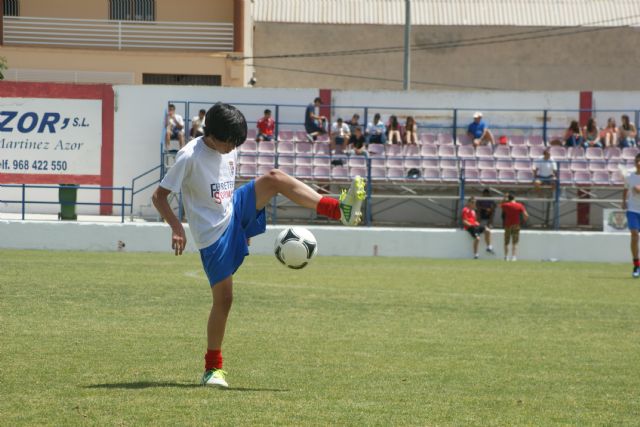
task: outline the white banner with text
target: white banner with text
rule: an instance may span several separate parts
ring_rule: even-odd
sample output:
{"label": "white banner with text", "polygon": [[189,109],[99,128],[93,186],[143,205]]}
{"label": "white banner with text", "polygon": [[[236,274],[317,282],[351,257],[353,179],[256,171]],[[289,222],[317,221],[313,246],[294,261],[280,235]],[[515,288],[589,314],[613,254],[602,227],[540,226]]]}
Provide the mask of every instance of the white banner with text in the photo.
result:
{"label": "white banner with text", "polygon": [[101,168],[102,124],[102,99],[14,98],[0,98],[0,173],[63,175],[100,175]]}

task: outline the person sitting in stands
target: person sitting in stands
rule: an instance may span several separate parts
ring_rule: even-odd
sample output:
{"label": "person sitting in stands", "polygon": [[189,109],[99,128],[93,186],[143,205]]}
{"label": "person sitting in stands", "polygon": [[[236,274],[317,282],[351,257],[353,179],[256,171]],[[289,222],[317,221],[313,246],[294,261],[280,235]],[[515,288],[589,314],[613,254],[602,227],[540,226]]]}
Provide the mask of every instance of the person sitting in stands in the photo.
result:
{"label": "person sitting in stands", "polygon": [[414,145],[418,143],[417,126],[415,120],[412,116],[408,116],[406,120],[405,129],[405,143],[408,144],[414,144]]}
{"label": "person sitting in stands", "polygon": [[373,121],[368,124],[367,131],[368,143],[377,143],[386,144],[386,127],[382,121],[379,113],[375,113]]}
{"label": "person sitting in stands", "polygon": [[608,118],[608,119],[606,128],[603,129],[601,137],[602,142],[605,148],[612,147],[617,147],[617,140],[619,131],[617,127],[615,119],[612,117]]}
{"label": "person sitting in stands", "polygon": [[191,123],[190,135],[191,139],[199,137],[204,135],[204,129],[206,109],[200,109],[198,116],[193,117]]}
{"label": "person sitting in stands", "polygon": [[629,116],[625,114],[621,116],[621,126],[618,132],[618,138],[619,144],[621,148],[632,147],[636,147],[636,142],[637,130],[634,124],[630,122]]}
{"label": "person sitting in stands", "polygon": [[584,144],[585,148],[592,147],[597,147],[602,148],[602,144],[600,138],[600,132],[597,126],[596,121],[592,116],[588,120],[586,125],[583,129],[583,135],[585,140]]}
{"label": "person sitting in stands", "polygon": [[315,141],[318,135],[322,135],[327,133],[325,126],[327,120],[325,116],[320,115],[316,114],[316,108],[319,108],[322,104],[322,98],[316,97],[313,103],[309,104],[306,108],[305,113],[305,130],[310,140]]}
{"label": "person sitting in stands", "polygon": [[565,145],[567,147],[578,147],[584,145],[584,138],[580,129],[578,121],[572,120],[564,135]]}
{"label": "person sitting in stands", "polygon": [[388,129],[387,140],[389,144],[397,143],[398,144],[402,144],[401,129],[397,116],[391,114],[389,121],[387,129]]}
{"label": "person sitting in stands", "polygon": [[344,147],[348,142],[350,138],[350,130],[348,125],[343,122],[342,118],[338,118],[336,122],[331,126],[331,132],[330,147],[332,154],[334,154],[337,146],[340,146],[340,151],[342,151]]}
{"label": "person sitting in stands", "polygon": [[183,147],[185,142],[184,137],[185,132],[184,129],[184,120],[181,115],[176,113],[174,104],[168,104],[168,112],[165,121],[166,132],[165,135],[165,150],[169,151],[170,144],[170,140],[179,140],[179,148]]}
{"label": "person sitting in stands", "polygon": [[483,114],[480,112],[475,112],[473,116],[473,121],[468,127],[467,133],[471,137],[473,141],[473,145],[476,147],[480,145],[495,145],[495,140],[493,135],[483,120]]}
{"label": "person sitting in stands", "polygon": [[258,120],[257,124],[257,128],[258,132],[255,138],[256,142],[265,141],[272,141],[274,138],[275,122],[271,116],[271,109],[265,109],[263,117]]}

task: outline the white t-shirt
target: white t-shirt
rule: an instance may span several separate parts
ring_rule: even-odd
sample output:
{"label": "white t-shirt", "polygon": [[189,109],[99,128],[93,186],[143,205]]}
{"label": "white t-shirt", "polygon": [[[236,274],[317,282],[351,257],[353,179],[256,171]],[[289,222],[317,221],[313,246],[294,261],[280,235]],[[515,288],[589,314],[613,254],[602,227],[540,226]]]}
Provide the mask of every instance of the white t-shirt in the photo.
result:
{"label": "white t-shirt", "polygon": [[633,212],[640,213],[640,194],[634,192],[633,187],[640,184],[640,175],[636,174],[635,170],[630,171],[625,171],[624,174],[625,188],[628,189],[627,198],[627,210]]}
{"label": "white t-shirt", "polygon": [[173,117],[168,115],[167,118],[167,122],[168,120],[167,126],[171,126],[175,128],[176,124],[181,126],[184,127],[184,120],[180,114],[174,113]]}
{"label": "white t-shirt", "polygon": [[557,169],[556,162],[552,159],[546,160],[542,157],[534,160],[534,168],[537,169],[537,176],[542,177],[548,177],[552,176]]}
{"label": "white t-shirt", "polygon": [[192,118],[192,128],[196,128],[196,132],[199,132],[204,134],[204,130],[205,118],[200,119],[199,115]]}
{"label": "white t-shirt", "polygon": [[234,150],[227,154],[222,154],[206,146],[201,136],[192,140],[177,153],[175,163],[169,170],[159,186],[174,192],[182,191],[186,215],[196,246],[200,249],[206,248],[218,240],[229,225],[233,209],[232,199],[235,186],[235,175],[238,151]]}
{"label": "white t-shirt", "polygon": [[347,124],[343,122],[342,125],[339,125],[338,122],[334,122],[332,126],[331,132],[336,135],[339,136],[344,136],[350,134],[350,129],[348,125]]}

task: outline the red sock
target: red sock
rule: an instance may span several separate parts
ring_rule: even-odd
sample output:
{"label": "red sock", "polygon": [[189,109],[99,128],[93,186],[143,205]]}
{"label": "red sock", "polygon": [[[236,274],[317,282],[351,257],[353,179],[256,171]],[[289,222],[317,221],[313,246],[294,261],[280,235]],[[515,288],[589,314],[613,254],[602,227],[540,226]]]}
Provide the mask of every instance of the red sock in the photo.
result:
{"label": "red sock", "polygon": [[205,358],[205,371],[216,369],[222,369],[223,364],[223,360],[221,352],[221,349],[217,349],[213,350],[208,348]]}
{"label": "red sock", "polygon": [[317,213],[321,215],[326,216],[333,219],[341,219],[341,213],[339,207],[339,200],[328,197],[322,197],[318,204],[316,208]]}
{"label": "red sock", "polygon": [[634,267],[640,267],[640,259],[633,259],[633,263]]}

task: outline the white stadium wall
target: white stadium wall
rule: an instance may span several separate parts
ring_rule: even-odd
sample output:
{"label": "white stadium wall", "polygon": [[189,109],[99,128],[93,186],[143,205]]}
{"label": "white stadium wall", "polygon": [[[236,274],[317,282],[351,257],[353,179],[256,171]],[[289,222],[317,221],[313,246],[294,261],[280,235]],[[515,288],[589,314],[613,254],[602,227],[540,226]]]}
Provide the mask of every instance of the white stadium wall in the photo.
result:
{"label": "white stadium wall", "polygon": [[[118,241],[123,241],[127,252],[158,252],[170,254],[170,228],[164,223],[133,223],[117,224],[81,222],[9,221],[0,220],[0,249],[33,249],[99,251],[118,251]],[[307,228],[318,238],[319,256],[370,256],[469,259],[472,255],[470,236],[464,230],[454,229],[399,228],[349,228],[338,226],[311,226]],[[526,231],[521,232],[521,243],[519,247],[519,260],[532,260],[620,262],[629,258],[628,249],[629,238],[627,233]],[[266,233],[252,239],[250,251],[255,254],[273,254],[274,240],[284,226],[269,226]],[[502,230],[494,230],[493,241],[496,255],[489,255],[484,252],[484,243],[480,245],[482,259],[502,259]],[[196,251],[188,230],[188,252]]]}

